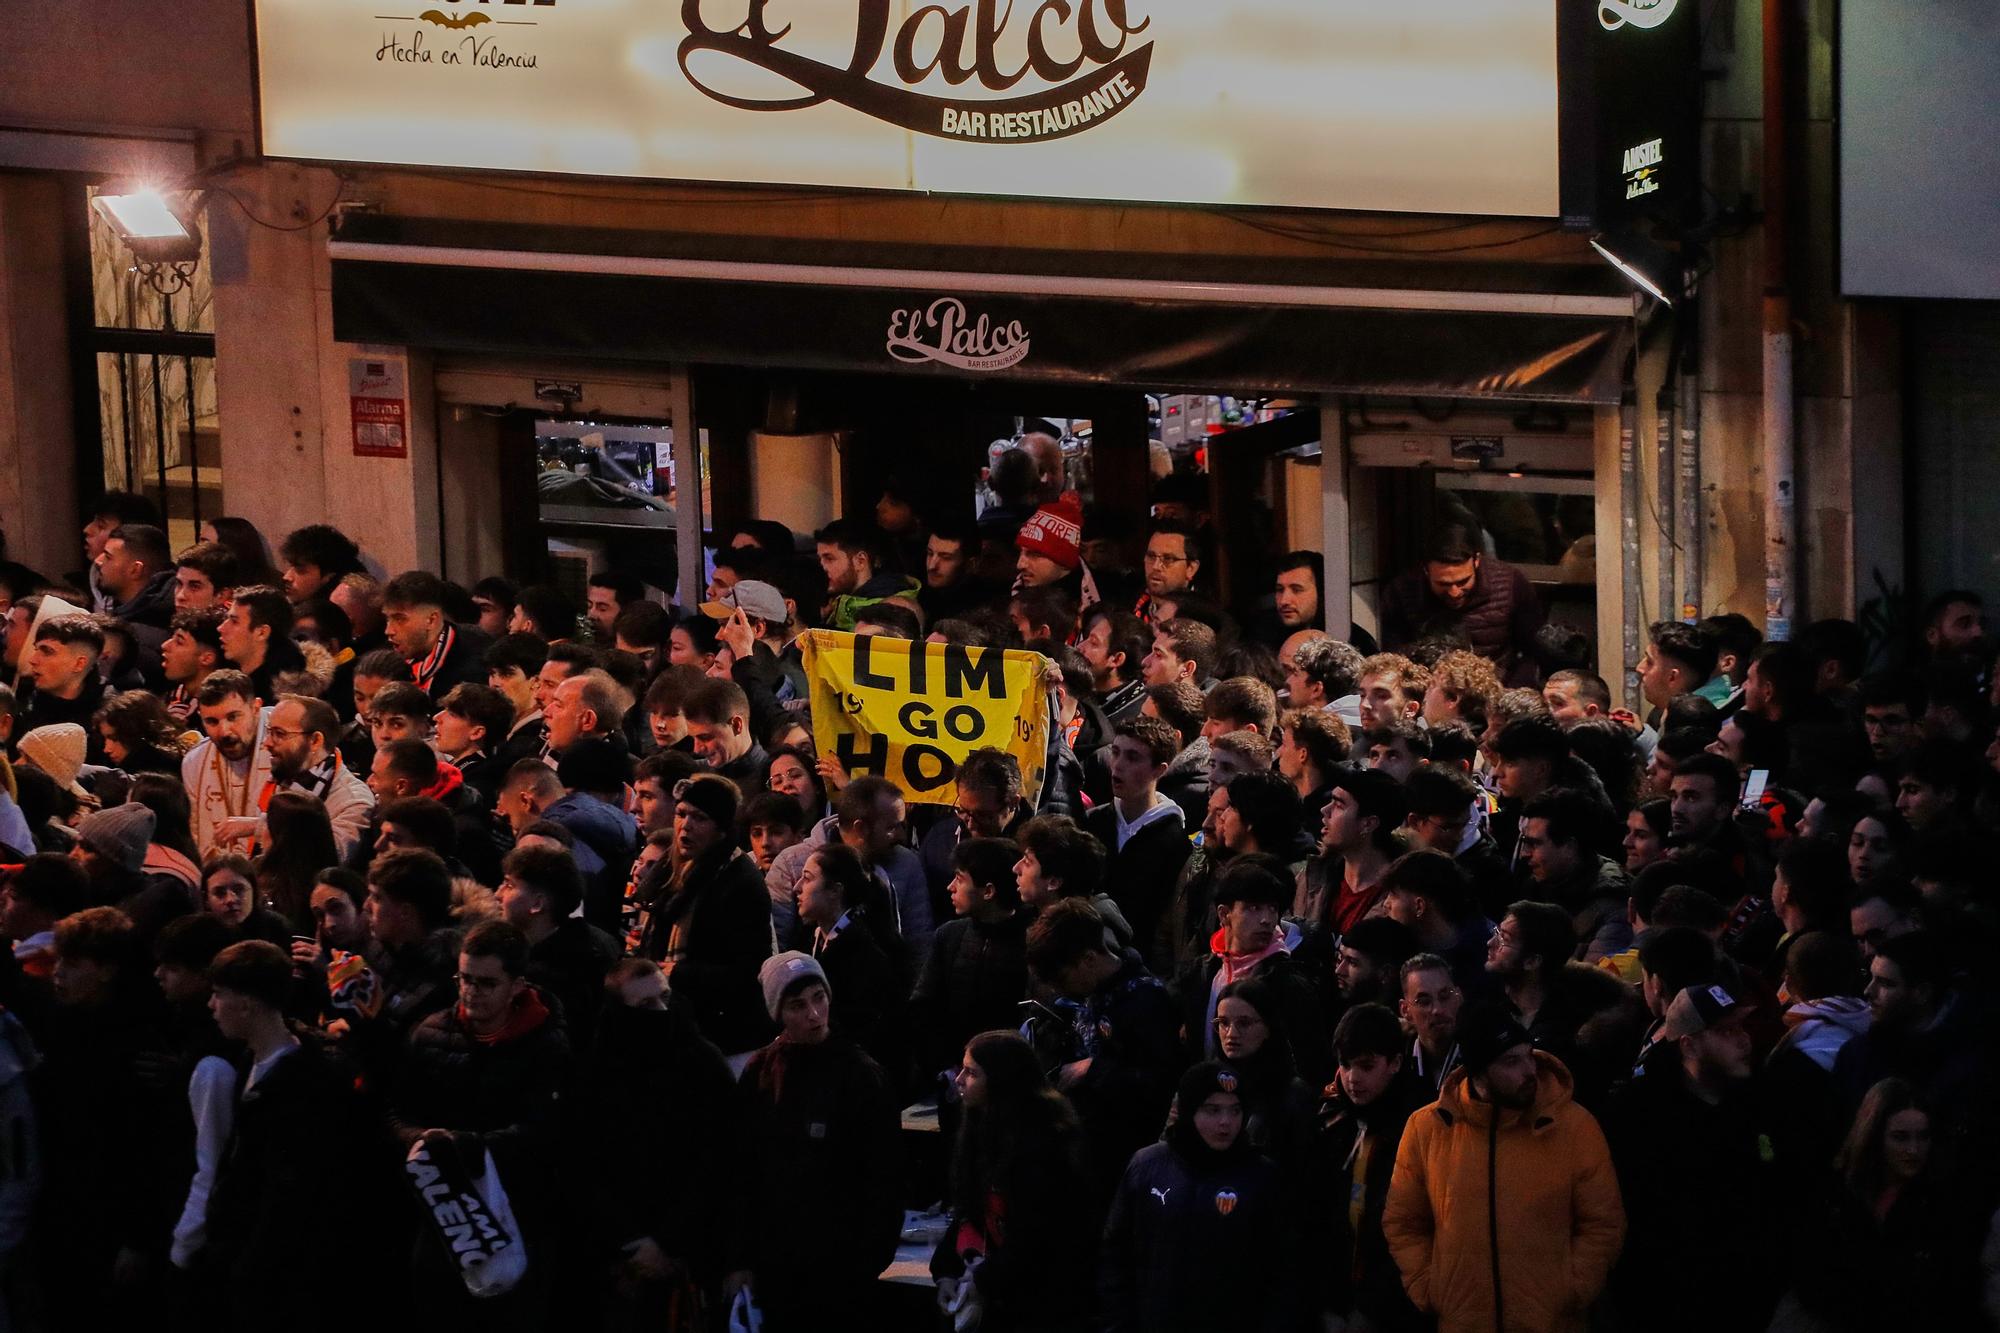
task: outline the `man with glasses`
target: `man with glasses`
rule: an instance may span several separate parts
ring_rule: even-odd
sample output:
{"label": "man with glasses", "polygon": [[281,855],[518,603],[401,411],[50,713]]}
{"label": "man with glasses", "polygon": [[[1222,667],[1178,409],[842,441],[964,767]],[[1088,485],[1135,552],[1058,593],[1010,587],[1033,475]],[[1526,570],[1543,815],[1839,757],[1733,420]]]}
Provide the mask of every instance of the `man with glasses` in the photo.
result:
{"label": "man with glasses", "polygon": [[924,873],[934,901],[944,899],[954,874],[954,855],[959,843],[972,838],[1010,837],[1033,813],[1022,800],[1022,781],[1017,760],[995,747],[983,747],[971,751],[957,769],[953,819],[939,820],[924,835],[918,847]]}
{"label": "man with glasses", "polygon": [[262,745],[269,758],[271,780],[274,791],[293,791],[318,798],[325,806],[343,862],[357,848],[376,801],[366,781],[347,768],[334,748],[340,725],[334,709],[321,699],[290,694],[281,696],[266,720]]}
{"label": "man with glasses", "polygon": [[1177,522],[1158,522],[1149,535],[1143,561],[1145,590],[1134,609],[1134,613],[1147,622],[1152,623],[1151,606],[1155,599],[1189,592],[1203,564],[1200,538],[1192,528]]}
{"label": "man with glasses", "polygon": [[1446,1078],[1460,1062],[1456,1027],[1464,996],[1450,963],[1438,953],[1420,953],[1407,960],[1401,968],[1401,993],[1398,1004],[1400,1015],[1414,1035],[1407,1067],[1434,1097]]}

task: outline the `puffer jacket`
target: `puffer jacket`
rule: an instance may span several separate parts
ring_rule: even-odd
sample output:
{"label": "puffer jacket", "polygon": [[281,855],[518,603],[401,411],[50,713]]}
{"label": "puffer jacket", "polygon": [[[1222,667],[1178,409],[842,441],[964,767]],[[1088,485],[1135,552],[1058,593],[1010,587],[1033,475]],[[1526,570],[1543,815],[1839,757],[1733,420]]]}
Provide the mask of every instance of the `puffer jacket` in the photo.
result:
{"label": "puffer jacket", "polygon": [[1539,685],[1541,670],[1533,655],[1535,633],[1547,620],[1531,584],[1521,571],[1492,557],[1482,559],[1474,589],[1465,605],[1453,611],[1430,593],[1427,572],[1421,565],[1396,576],[1382,587],[1380,602],[1383,646],[1396,651],[1428,634],[1456,633],[1468,640],[1474,652],[1493,661],[1506,686]]}
{"label": "puffer jacket", "polygon": [[1538,1050],[1539,1092],[1529,1112],[1507,1110],[1473,1098],[1464,1068],[1449,1074],[1437,1102],[1410,1117],[1400,1146],[1381,1225],[1410,1297],[1419,1310],[1437,1315],[1440,1333],[1547,1333],[1585,1328],[1585,1309],[1602,1289],[1624,1238],[1625,1218],[1606,1140],[1595,1119],[1573,1101],[1571,1076],[1559,1060]]}

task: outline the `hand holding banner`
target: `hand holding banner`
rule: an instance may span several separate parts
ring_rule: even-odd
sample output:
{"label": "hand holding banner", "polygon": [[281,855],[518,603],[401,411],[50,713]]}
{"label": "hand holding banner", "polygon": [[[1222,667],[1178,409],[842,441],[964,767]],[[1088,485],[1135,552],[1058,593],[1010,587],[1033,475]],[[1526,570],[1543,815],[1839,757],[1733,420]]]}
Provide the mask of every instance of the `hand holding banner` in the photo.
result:
{"label": "hand holding banner", "polygon": [[810,679],[814,742],[821,754],[835,756],[852,775],[873,774],[889,778],[912,803],[952,803],[957,765],[975,748],[995,747],[1015,756],[1021,768],[1024,800],[1033,806],[1044,782],[1050,711],[1043,681],[1048,659],[1031,652],[915,642],[816,629],[803,637],[804,666]]}

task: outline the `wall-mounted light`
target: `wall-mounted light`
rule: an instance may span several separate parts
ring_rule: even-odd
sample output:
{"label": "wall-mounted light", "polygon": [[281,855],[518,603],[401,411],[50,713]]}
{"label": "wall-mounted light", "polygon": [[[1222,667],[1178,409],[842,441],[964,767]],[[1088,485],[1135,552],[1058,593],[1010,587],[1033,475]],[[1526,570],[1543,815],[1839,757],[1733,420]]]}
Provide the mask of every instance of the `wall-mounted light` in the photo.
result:
{"label": "wall-mounted light", "polygon": [[142,265],[189,265],[201,255],[202,238],[185,206],[158,189],[147,187],[124,193],[95,195],[91,204]]}
{"label": "wall-mounted light", "polygon": [[1591,236],[1590,244],[1595,251],[1638,287],[1666,305],[1673,306],[1681,290],[1681,261],[1657,242],[1635,232],[1610,233]]}

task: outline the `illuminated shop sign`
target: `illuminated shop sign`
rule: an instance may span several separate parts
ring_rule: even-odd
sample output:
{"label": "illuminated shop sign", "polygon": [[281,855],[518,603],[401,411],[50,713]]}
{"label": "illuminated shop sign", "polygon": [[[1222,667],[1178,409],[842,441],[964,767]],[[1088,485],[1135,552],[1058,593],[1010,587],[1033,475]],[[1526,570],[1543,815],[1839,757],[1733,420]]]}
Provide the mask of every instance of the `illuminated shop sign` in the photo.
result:
{"label": "illuminated shop sign", "polygon": [[[263,150],[274,157],[623,177],[1025,196],[1555,218],[1563,210],[1558,117],[1558,4],[1538,0],[946,0],[256,0]],[[1673,8],[1675,0],[1604,2],[1629,30]]]}

